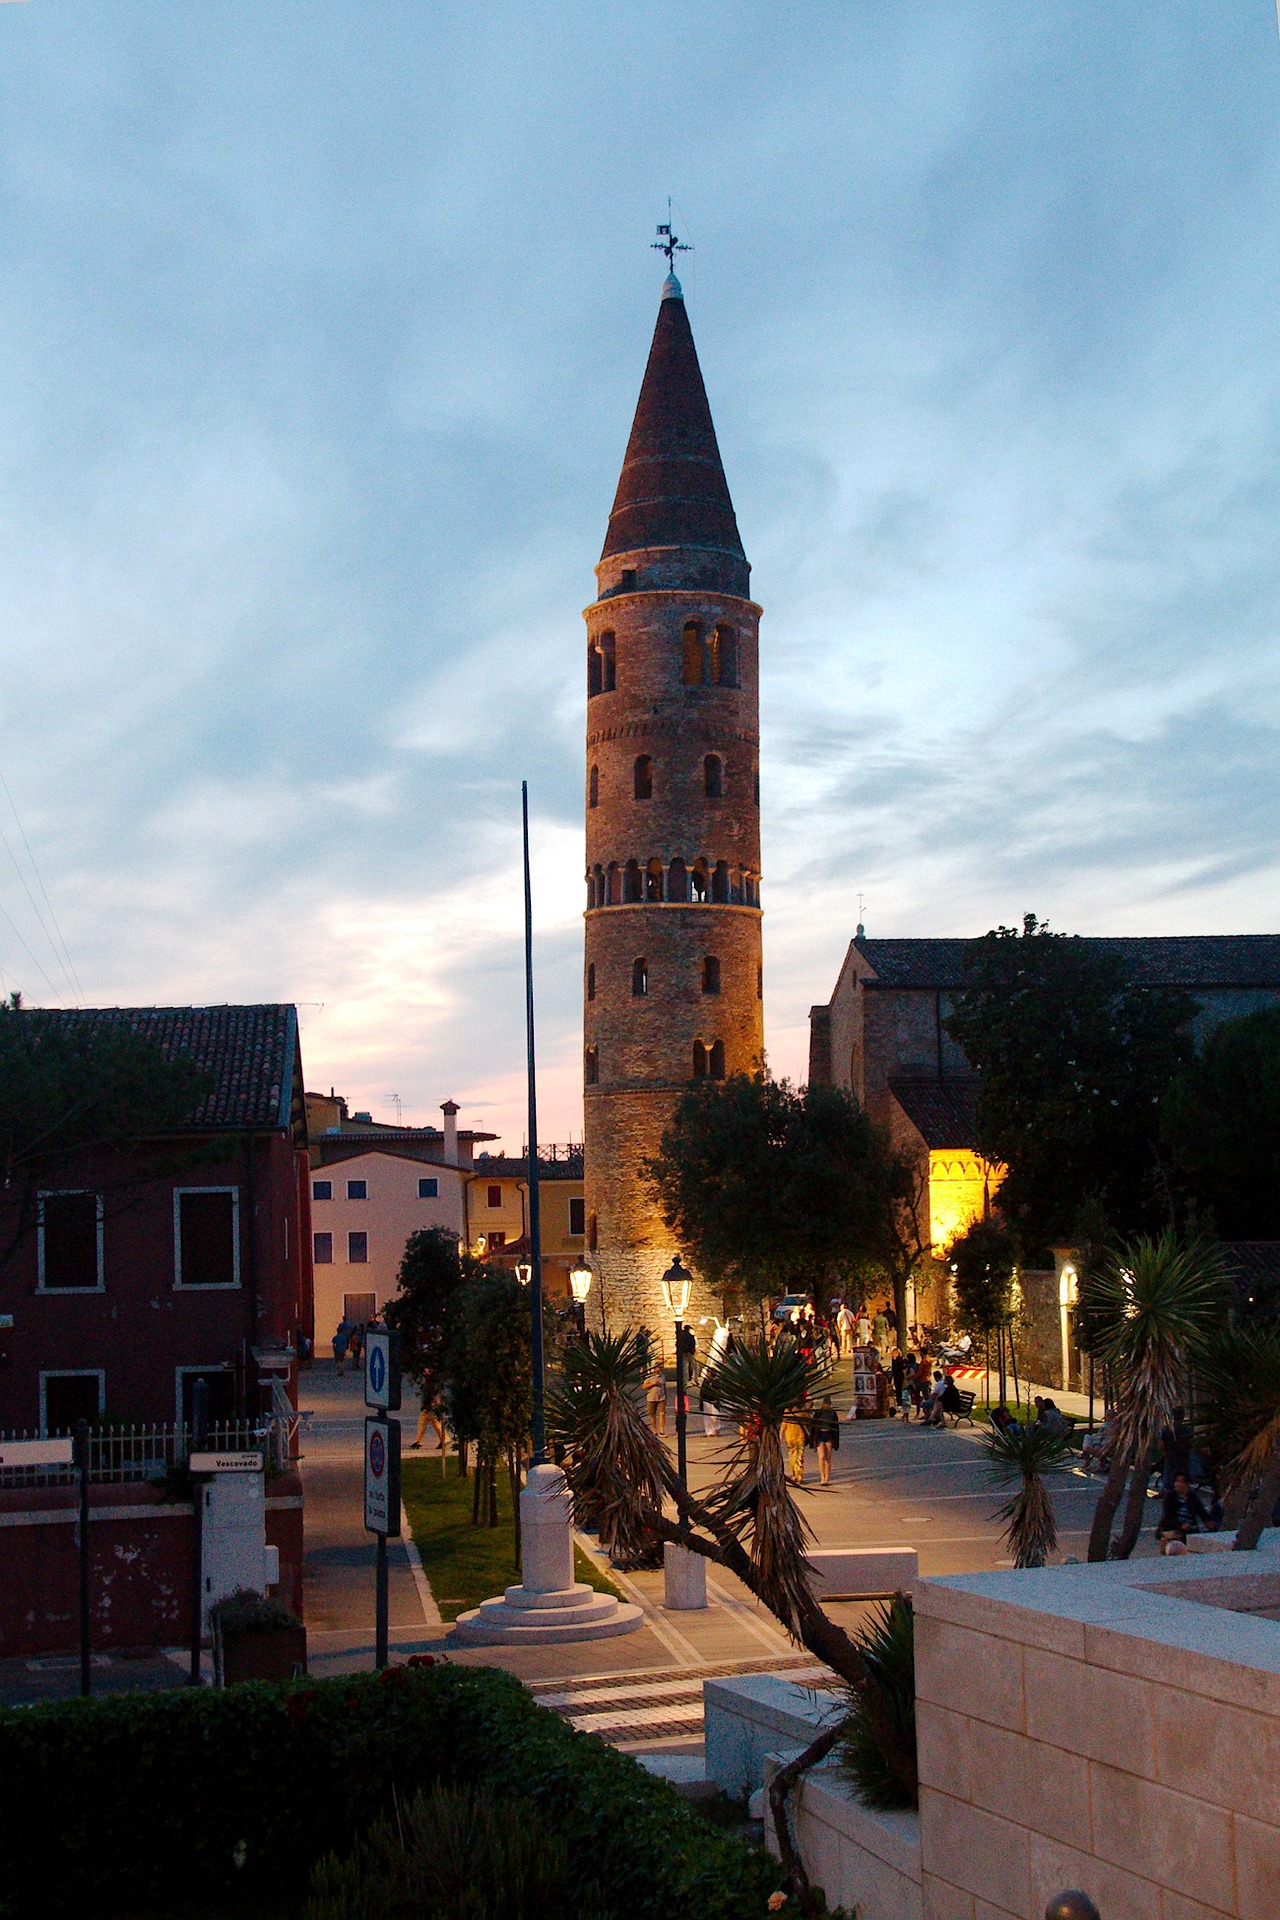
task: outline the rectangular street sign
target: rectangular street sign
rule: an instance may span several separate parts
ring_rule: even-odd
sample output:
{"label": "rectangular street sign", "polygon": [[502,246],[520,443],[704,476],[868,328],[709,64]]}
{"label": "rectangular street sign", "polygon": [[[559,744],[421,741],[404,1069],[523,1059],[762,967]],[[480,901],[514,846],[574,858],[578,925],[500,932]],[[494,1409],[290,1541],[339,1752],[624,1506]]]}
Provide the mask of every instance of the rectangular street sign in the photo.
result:
{"label": "rectangular street sign", "polygon": [[257,1472],[263,1469],[263,1455],[259,1452],[208,1452],[192,1452],[189,1459],[189,1470],[194,1473],[237,1472]]}
{"label": "rectangular street sign", "polygon": [[369,1416],[365,1422],[364,1524],[367,1531],[387,1537],[399,1537],[401,1532],[400,1457],[400,1429],[398,1421]]}
{"label": "rectangular street sign", "polygon": [[390,1329],[369,1329],[366,1334],[365,1371],[365,1402],[368,1407],[384,1411],[397,1411],[401,1405],[400,1334]]}
{"label": "rectangular street sign", "polygon": [[72,1437],[0,1442],[0,1468],[15,1468],[74,1464],[74,1443]]}

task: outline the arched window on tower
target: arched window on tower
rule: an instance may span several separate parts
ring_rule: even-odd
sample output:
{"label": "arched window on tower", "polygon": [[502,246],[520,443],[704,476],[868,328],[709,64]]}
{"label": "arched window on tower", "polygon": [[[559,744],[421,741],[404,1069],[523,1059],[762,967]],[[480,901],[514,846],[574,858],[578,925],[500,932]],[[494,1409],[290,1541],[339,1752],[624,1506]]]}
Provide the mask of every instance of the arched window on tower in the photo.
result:
{"label": "arched window on tower", "polygon": [[728,904],[730,899],[730,888],[729,869],[726,862],[721,861],[716,864],[712,877],[711,896],[713,903]]}
{"label": "arched window on tower", "polygon": [[689,898],[689,881],[687,868],[683,860],[678,857],[672,861],[669,869],[667,897],[669,902],[686,903]]}
{"label": "arched window on tower", "polygon": [[697,623],[690,621],[685,624],[682,635],[682,678],[685,686],[703,685],[703,646],[701,629]]}
{"label": "arched window on tower", "polygon": [[619,904],[621,899],[621,878],[617,863],[610,863],[607,873],[605,904],[610,905]]}
{"label": "arched window on tower", "polygon": [[692,896],[695,904],[705,904],[708,897],[709,886],[706,862],[700,859],[695,865],[692,872]]}
{"label": "arched window on tower", "polygon": [[594,963],[590,963],[587,968],[586,983],[586,997],[588,1001],[594,1001],[596,994],[596,969]]}
{"label": "arched window on tower", "polygon": [[598,1049],[594,1047],[585,1049],[584,1060],[584,1081],[587,1086],[598,1084],[599,1066]]}
{"label": "arched window on tower", "polygon": [[711,1078],[721,1080],[725,1079],[725,1048],[722,1040],[717,1040],[712,1045],[709,1056],[709,1073]]}
{"label": "arched window on tower", "polygon": [[599,799],[599,766],[594,764],[590,767],[589,780],[588,804],[590,808],[597,808]]}
{"label": "arched window on tower", "polygon": [[616,689],[616,645],[614,632],[608,631],[600,636],[599,645],[601,656],[602,680],[602,692],[608,692]]}
{"label": "arched window on tower", "polygon": [[722,758],[716,754],[710,754],[704,757],[704,795],[709,798],[718,799],[723,797],[724,780]]}
{"label": "arched window on tower", "polygon": [[626,863],[623,878],[623,901],[627,904],[641,903],[642,897],[642,874],[638,862],[633,859]]}
{"label": "arched window on tower", "polygon": [[693,1044],[693,1079],[699,1079],[707,1077],[708,1063],[708,1054],[707,1049],[701,1040],[695,1040]]}
{"label": "arched window on tower", "polygon": [[737,635],[731,627],[717,627],[715,634],[715,684],[725,687],[735,687],[739,684]]}
{"label": "arched window on tower", "polygon": [[664,874],[661,861],[654,857],[649,863],[646,876],[646,901],[651,902],[662,902],[664,895]]}
{"label": "arched window on tower", "polygon": [[598,695],[603,690],[603,664],[600,648],[593,638],[588,645],[588,698]]}
{"label": "arched window on tower", "polygon": [[637,756],[634,766],[634,797],[638,800],[647,800],[653,797],[653,770],[651,757],[647,755]]}
{"label": "arched window on tower", "polygon": [[586,877],[587,883],[587,910],[593,909],[597,905],[596,892],[596,886],[594,874],[589,870]]}
{"label": "arched window on tower", "polygon": [[594,893],[594,904],[598,907],[603,907],[607,902],[606,881],[603,866],[597,865],[594,871],[595,878]]}
{"label": "arched window on tower", "polygon": [[641,956],[633,960],[632,975],[632,993],[634,997],[646,997],[648,992],[648,973],[647,960]]}
{"label": "arched window on tower", "polygon": [[720,685],[721,629],[715,628],[708,636],[704,648],[705,680],[708,685]]}
{"label": "arched window on tower", "polygon": [[721,967],[718,957],[708,955],[704,957],[702,972],[702,991],[704,995],[719,995],[721,988]]}

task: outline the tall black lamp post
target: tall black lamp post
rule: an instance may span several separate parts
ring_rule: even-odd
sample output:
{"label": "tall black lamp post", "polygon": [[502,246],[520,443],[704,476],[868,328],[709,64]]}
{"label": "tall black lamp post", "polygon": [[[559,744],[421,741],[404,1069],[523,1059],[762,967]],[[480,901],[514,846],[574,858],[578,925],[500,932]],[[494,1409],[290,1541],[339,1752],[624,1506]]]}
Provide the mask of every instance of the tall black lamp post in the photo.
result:
{"label": "tall black lamp post", "polygon": [[[693,1275],[683,1266],[678,1253],[661,1280],[665,1303],[675,1322],[677,1467],[681,1485],[687,1492],[687,1421],[685,1388],[684,1319],[687,1312]],[[681,1527],[687,1524],[682,1516]]]}
{"label": "tall black lamp post", "polygon": [[589,1264],[581,1255],[569,1273],[569,1280],[573,1301],[579,1339],[585,1338],[585,1308],[593,1277],[593,1272]]}

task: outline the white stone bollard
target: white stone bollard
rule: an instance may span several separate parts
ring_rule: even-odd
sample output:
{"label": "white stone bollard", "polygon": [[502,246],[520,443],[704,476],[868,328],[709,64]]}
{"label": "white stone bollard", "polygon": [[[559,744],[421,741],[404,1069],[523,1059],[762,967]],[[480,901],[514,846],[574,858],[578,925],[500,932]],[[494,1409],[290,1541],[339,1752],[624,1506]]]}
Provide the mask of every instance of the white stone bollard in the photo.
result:
{"label": "white stone bollard", "polygon": [[698,1610],[707,1608],[705,1557],[669,1541],[664,1547],[664,1607],[669,1610]]}

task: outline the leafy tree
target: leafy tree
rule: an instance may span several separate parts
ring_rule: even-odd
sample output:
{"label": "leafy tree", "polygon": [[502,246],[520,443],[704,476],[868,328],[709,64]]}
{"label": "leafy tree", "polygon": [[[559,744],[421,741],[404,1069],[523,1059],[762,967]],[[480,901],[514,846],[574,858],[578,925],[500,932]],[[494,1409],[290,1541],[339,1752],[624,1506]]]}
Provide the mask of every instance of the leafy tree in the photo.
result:
{"label": "leafy tree", "polygon": [[1161,1108],[1161,1130],[1177,1170],[1185,1177],[1199,1207],[1212,1216],[1216,1230],[1228,1239],[1280,1239],[1280,1007],[1272,1006],[1222,1024],[1208,1035],[1199,1057],[1179,1071]]}
{"label": "leafy tree", "polygon": [[135,1187],[155,1176],[160,1164],[175,1159],[176,1146],[164,1142],[187,1127],[209,1085],[209,1074],[185,1053],[169,1059],[152,1041],[115,1016],[24,1008],[16,995],[0,1004],[0,1181],[12,1209],[1,1258],[7,1259],[35,1224],[35,1192],[56,1177],[60,1168],[92,1151],[115,1155],[115,1178],[102,1177],[101,1186],[122,1207]]}
{"label": "leafy tree", "polygon": [[1012,1286],[1016,1263],[1016,1246],[1007,1226],[995,1218],[976,1221],[952,1243],[948,1257],[952,1272],[957,1319],[962,1328],[971,1333],[986,1336],[1008,1323],[1012,1309]]}
{"label": "leafy tree", "polygon": [[472,1524],[498,1525],[497,1464],[505,1456],[517,1524],[517,1566],[519,1553],[518,1526],[519,1460],[532,1420],[532,1347],[529,1295],[512,1274],[493,1268],[479,1270],[461,1292],[452,1318],[443,1360],[451,1424],[459,1441],[474,1441],[477,1452]]}
{"label": "leafy tree", "polygon": [[434,1227],[411,1232],[405,1246],[397,1276],[398,1295],[385,1308],[386,1323],[400,1334],[402,1367],[428,1405],[441,1387],[443,1363],[453,1315],[463,1279],[458,1236],[447,1229]]}
{"label": "leafy tree", "polygon": [[977,1111],[977,1149],[1009,1169],[999,1199],[1029,1258],[1075,1237],[1082,1210],[1101,1208],[1113,1231],[1128,1234],[1162,1224],[1169,1216],[1168,1191],[1159,1149],[1160,1110],[1173,1076],[1190,1058],[1189,1024],[1196,1004],[1183,992],[1139,986],[1118,953],[1052,931],[1029,914],[1020,930],[1000,926],[976,942],[968,960],[968,981],[945,1024],[982,1080]]}
{"label": "leafy tree", "polygon": [[844,1286],[858,1270],[874,1265],[893,1276],[901,1324],[905,1317],[905,1278],[922,1250],[917,1236],[916,1171],[849,1094],[837,1088],[797,1088],[764,1074],[693,1085],[683,1095],[646,1172],[678,1245],[713,1284],[759,1299],[774,1292]]}
{"label": "leafy tree", "polygon": [[1196,1374],[1199,1424],[1216,1459],[1222,1463],[1227,1513],[1236,1523],[1236,1550],[1252,1550],[1280,1498],[1280,1324],[1273,1320],[1237,1326],[1223,1324],[1198,1360]]}

